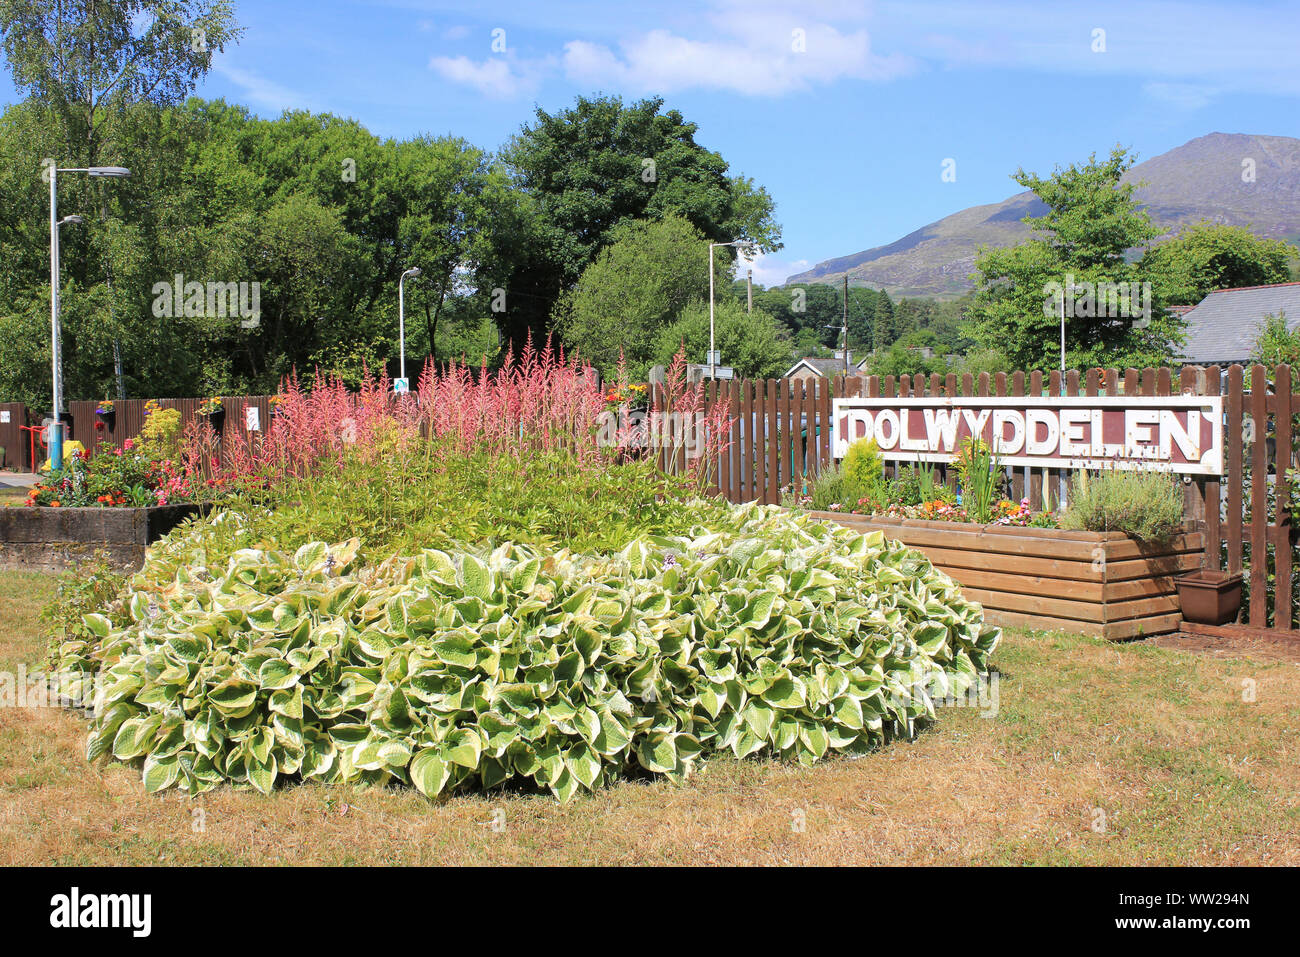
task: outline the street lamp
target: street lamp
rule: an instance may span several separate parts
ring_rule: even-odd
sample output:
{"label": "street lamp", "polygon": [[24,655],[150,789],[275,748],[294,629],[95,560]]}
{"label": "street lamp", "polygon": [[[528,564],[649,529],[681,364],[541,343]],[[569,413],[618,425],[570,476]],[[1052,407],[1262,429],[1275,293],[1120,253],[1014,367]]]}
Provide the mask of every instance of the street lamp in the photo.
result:
{"label": "street lamp", "polygon": [[49,169],[50,198],[51,284],[52,387],[53,414],[47,441],[49,447],[51,467],[61,469],[63,464],[63,430],[60,415],[62,404],[61,341],[59,317],[59,228],[66,224],[80,224],[85,221],[80,215],[71,215],[60,220],[57,214],[57,173],[84,173],[93,178],[125,178],[131,175],[128,169],[121,167],[98,167],[59,169],[52,165]]}
{"label": "street lamp", "polygon": [[409,276],[413,278],[421,275],[421,269],[417,267],[412,267],[401,274],[399,281],[399,319],[400,363],[400,378],[406,379],[404,347],[404,280]]}
{"label": "street lamp", "polygon": [[716,378],[716,358],[714,312],[714,275],[712,251],[716,247],[725,247],[729,246],[740,247],[749,244],[743,240],[721,243],[709,243],[709,317],[710,337],[708,361],[710,378]]}

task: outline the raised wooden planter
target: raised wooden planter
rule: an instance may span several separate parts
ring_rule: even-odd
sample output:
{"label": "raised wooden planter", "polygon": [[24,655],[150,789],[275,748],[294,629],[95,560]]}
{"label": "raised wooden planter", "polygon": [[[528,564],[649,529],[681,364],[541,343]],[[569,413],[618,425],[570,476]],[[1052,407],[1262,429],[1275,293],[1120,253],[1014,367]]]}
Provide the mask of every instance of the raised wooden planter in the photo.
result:
{"label": "raised wooden planter", "polygon": [[1205,543],[1203,533],[1181,534],[1158,548],[1147,547],[1118,532],[1103,533],[860,516],[830,512],[810,512],[814,516],[865,531],[877,530],[925,554],[932,564],[959,583],[964,594],[984,607],[987,620],[996,625],[1041,629],[1063,629],[1110,639],[1126,639],[1177,631],[1180,618],[1175,576],[1200,567]]}
{"label": "raised wooden planter", "polygon": [[138,569],[143,563],[147,546],[170,531],[186,518],[204,510],[205,506],[183,504],[140,508],[58,508],[17,506],[0,508],[0,569],[19,570],[61,571],[93,557],[96,552],[104,552],[110,562],[122,568]]}

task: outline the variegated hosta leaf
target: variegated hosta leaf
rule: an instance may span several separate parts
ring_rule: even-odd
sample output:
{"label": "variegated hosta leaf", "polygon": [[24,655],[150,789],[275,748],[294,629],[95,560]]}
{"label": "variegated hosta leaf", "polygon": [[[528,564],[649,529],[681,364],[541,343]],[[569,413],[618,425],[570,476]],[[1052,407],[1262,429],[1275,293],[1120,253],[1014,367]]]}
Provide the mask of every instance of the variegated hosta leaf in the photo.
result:
{"label": "variegated hosta leaf", "polygon": [[772,508],[750,506],[734,509],[725,523],[681,538],[641,538],[611,556],[580,556],[506,544],[491,550],[430,551],[356,569],[358,542],[306,544],[290,555],[251,546],[235,552],[224,568],[208,568],[180,531],[153,550],[117,617],[87,615],[88,640],[63,644],[60,687],[95,690],[87,756],[142,762],[145,789],[202,792],[224,782],[268,792],[282,779],[374,783],[396,780],[432,797],[461,786],[490,787],[523,778],[565,800],[628,774],[648,771],[681,781],[704,754],[766,754],[811,764],[835,751],[855,753],[914,732],[917,722],[933,718],[936,700],[972,693],[1000,636],[983,624],[982,611],[922,557],[876,533],[861,535]]}

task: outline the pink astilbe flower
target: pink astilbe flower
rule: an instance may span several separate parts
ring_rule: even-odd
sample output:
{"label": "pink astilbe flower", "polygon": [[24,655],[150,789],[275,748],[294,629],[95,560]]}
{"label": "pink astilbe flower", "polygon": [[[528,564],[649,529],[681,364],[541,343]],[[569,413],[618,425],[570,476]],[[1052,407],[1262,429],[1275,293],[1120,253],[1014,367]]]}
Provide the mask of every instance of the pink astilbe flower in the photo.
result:
{"label": "pink astilbe flower", "polygon": [[186,476],[211,486],[252,488],[309,475],[323,468],[340,466],[349,454],[368,462],[395,449],[405,451],[421,438],[435,441],[430,454],[451,450],[465,454],[485,452],[495,459],[519,459],[526,453],[562,449],[572,454],[580,467],[591,467],[614,457],[614,443],[603,440],[598,423],[606,407],[596,373],[548,343],[536,350],[529,339],[517,359],[508,349],[501,369],[491,372],[485,358],[476,370],[463,361],[439,371],[432,362],[426,363],[413,393],[394,397],[383,377],[364,371],[359,388],[351,392],[338,377],[317,373],[310,388],[304,388],[295,372],[284,379],[275,411],[264,434],[235,431],[223,442],[205,421],[191,422],[184,431],[182,461]]}

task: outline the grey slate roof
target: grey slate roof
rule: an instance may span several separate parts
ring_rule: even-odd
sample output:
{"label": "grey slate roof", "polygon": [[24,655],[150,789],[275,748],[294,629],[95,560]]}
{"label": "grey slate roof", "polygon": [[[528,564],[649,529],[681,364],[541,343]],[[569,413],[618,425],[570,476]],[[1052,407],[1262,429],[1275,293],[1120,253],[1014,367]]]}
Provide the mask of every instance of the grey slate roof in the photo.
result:
{"label": "grey slate roof", "polygon": [[1265,316],[1285,312],[1288,328],[1294,329],[1300,326],[1300,281],[1264,286],[1234,288],[1214,291],[1183,316],[1187,324],[1182,362],[1191,365],[1244,363],[1250,360]]}
{"label": "grey slate roof", "polygon": [[[786,374],[787,376],[796,371],[800,364],[805,364],[814,368],[823,376],[832,377],[836,375],[842,375],[844,371],[844,358],[822,357],[805,357],[796,361]],[[850,366],[851,371],[855,370],[855,366]]]}

